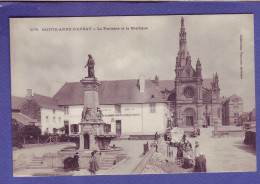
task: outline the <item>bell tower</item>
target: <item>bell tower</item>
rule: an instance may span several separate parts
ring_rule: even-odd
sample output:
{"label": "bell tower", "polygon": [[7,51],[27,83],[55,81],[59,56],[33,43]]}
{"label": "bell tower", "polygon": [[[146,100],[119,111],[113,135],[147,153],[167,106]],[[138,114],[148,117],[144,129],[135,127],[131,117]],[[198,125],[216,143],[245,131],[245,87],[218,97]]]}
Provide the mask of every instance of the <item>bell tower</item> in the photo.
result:
{"label": "bell tower", "polygon": [[184,23],[184,19],[182,16],[181,21],[181,25],[179,35],[179,50],[176,58],[175,73],[176,74],[175,81],[175,86],[176,102],[175,107],[176,117],[175,122],[180,126],[192,126],[197,127],[202,121],[202,108],[203,104],[202,87],[202,76],[201,72],[202,70],[200,60],[197,61],[195,71],[192,66],[192,62],[191,57],[187,49],[187,36]]}

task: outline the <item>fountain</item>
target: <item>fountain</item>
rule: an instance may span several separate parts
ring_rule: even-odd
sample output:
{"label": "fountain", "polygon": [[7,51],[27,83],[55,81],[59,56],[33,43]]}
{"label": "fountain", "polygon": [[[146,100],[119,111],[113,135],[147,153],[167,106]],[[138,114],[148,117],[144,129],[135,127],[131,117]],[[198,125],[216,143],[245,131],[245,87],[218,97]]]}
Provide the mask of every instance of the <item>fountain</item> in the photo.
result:
{"label": "fountain", "polygon": [[81,128],[81,131],[79,135],[79,145],[73,148],[72,147],[63,149],[57,153],[53,154],[48,153],[43,156],[43,165],[48,168],[54,168],[63,167],[63,163],[64,159],[68,158],[73,156],[76,152],[79,153],[79,162],[80,168],[89,168],[89,160],[91,156],[91,152],[95,151],[100,154],[96,154],[96,158],[100,161],[108,155],[111,157],[112,154],[114,158],[114,162],[118,163],[121,160],[127,157],[123,149],[115,146],[111,147],[109,145],[112,139],[118,136],[109,133],[108,128],[109,125],[104,122],[102,117],[103,117],[102,111],[99,107],[99,101],[98,90],[101,83],[102,82],[98,81],[94,74],[94,68],[95,62],[90,54],[88,61],[85,67],[88,67],[88,77],[83,78],[80,82],[83,86],[84,92],[84,107],[81,116],[81,120],[80,124]]}
{"label": "fountain", "polygon": [[88,77],[83,78],[80,82],[82,83],[84,91],[84,107],[82,113],[82,119],[80,124],[81,128],[80,137],[80,143],[79,150],[109,150],[109,145],[112,139],[116,137],[116,135],[112,135],[108,133],[108,124],[104,123],[102,118],[103,116],[101,109],[99,107],[99,102],[98,89],[101,83],[97,79],[94,75],[94,61],[90,54],[89,59],[87,65],[84,67],[88,66]]}

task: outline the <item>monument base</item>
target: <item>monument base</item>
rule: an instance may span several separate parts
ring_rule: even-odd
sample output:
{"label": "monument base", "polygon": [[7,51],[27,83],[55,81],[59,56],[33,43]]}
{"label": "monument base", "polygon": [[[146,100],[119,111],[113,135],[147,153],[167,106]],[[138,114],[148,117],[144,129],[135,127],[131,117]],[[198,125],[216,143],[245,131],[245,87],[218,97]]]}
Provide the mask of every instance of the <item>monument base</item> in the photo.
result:
{"label": "monument base", "polygon": [[81,127],[80,140],[80,145],[79,150],[104,150],[109,149],[109,145],[112,139],[118,136],[106,133],[105,132],[104,127],[106,123],[99,121],[101,122],[82,122],[80,123]]}

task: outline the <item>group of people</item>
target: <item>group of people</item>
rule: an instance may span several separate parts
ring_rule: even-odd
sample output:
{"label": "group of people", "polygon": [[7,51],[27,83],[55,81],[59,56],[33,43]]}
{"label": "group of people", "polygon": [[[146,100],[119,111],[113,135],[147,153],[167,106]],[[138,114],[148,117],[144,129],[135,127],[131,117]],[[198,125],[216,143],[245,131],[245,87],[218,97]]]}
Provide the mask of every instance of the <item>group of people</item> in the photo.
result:
{"label": "group of people", "polygon": [[188,140],[186,142],[186,136],[184,135],[182,139],[182,143],[177,146],[177,152],[176,159],[178,164],[182,164],[182,167],[186,169],[191,168],[194,166],[194,172],[205,172],[207,171],[206,166],[206,159],[205,155],[200,151],[199,141],[195,141],[195,149],[193,154],[193,150],[192,145]]}
{"label": "group of people", "polygon": [[[64,167],[65,169],[69,169],[69,168],[74,171],[79,171],[79,154],[78,152],[74,155],[73,159],[72,157],[68,157],[68,158],[64,160]],[[99,165],[95,155],[97,152],[98,151],[93,151],[92,153],[91,151],[91,156],[89,162],[89,169],[88,169],[91,174],[91,175],[95,175],[97,173],[95,172],[99,170]]]}

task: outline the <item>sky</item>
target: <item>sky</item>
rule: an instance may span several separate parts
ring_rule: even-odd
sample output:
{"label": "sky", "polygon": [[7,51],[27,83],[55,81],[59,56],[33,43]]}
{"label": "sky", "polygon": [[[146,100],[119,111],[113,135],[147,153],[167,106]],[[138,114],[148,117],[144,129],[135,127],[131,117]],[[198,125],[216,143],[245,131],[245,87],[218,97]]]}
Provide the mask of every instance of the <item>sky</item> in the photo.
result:
{"label": "sky", "polygon": [[[84,67],[88,59],[88,54],[92,55],[95,61],[95,76],[100,80],[111,80],[138,79],[141,74],[148,79],[158,75],[160,80],[174,80],[176,58],[179,48],[179,36],[181,16],[129,16],[99,17],[19,18],[10,18],[11,59],[11,95],[24,97],[28,88],[33,89],[34,93],[50,96],[56,91],[53,87],[62,85],[66,82],[78,82],[87,75],[87,71]],[[201,60],[203,78],[212,78],[213,74],[217,72],[219,77],[220,95],[228,97],[234,94],[241,96],[244,101],[244,111],[251,111],[255,106],[255,82],[254,59],[254,19],[252,14],[233,14],[228,15],[183,15],[187,36],[187,48],[190,54],[193,69],[198,58]],[[240,35],[242,35],[242,55],[243,79],[240,79],[240,54]],[[85,30],[58,31],[63,28],[85,28]],[[144,29],[131,29],[131,27],[140,28]]]}

